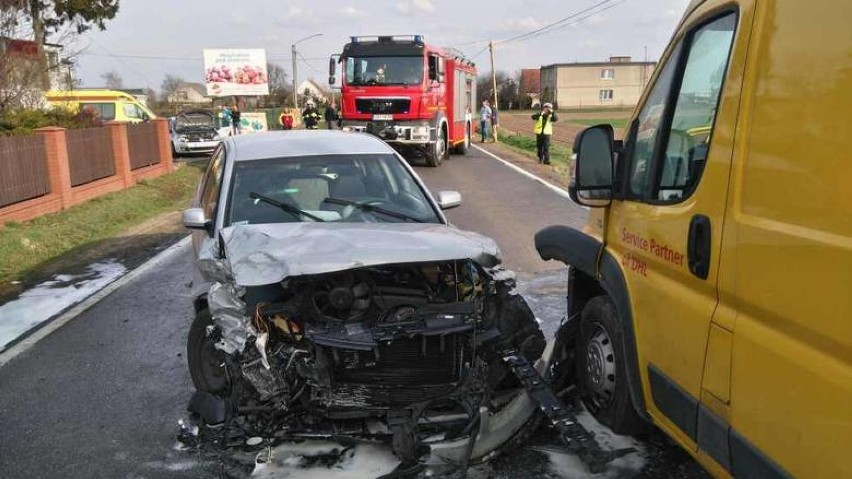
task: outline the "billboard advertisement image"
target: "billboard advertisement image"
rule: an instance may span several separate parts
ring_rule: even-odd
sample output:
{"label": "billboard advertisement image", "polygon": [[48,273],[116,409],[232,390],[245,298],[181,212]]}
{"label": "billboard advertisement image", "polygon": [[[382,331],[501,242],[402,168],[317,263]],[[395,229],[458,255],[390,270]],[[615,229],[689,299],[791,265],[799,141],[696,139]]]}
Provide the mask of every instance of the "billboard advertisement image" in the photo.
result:
{"label": "billboard advertisement image", "polygon": [[204,49],[203,53],[205,73],[205,84],[208,96],[253,95],[269,95],[266,53],[265,49]]}

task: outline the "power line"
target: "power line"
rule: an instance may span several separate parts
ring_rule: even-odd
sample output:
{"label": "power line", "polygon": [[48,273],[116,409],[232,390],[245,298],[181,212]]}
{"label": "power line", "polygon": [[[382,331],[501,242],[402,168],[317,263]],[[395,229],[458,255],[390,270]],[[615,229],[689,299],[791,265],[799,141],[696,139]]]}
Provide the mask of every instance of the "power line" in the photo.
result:
{"label": "power line", "polygon": [[[576,25],[587,19],[613,8],[626,2],[628,0],[622,0],[611,4],[590,13],[582,17],[573,19],[573,21],[562,23],[547,30],[533,34],[529,34],[511,43],[521,42],[533,39],[552,32],[556,30],[570,26]],[[509,43],[508,40],[500,43]]]}
{"label": "power line", "polygon": [[545,33],[566,22],[597,8],[613,1],[614,0],[603,0],[595,4],[582,10],[573,13],[563,18],[539,28],[510,38],[498,41],[498,43],[505,44],[523,40],[533,35]]}
{"label": "power line", "polygon": [[[118,58],[144,60],[165,60],[188,61],[201,62],[204,60],[199,57],[189,57],[167,56],[145,55],[117,54],[103,54],[92,52],[83,52],[79,55],[90,56],[96,56]],[[292,57],[269,57],[267,61],[290,61]],[[322,60],[328,57],[301,57],[305,60]]]}

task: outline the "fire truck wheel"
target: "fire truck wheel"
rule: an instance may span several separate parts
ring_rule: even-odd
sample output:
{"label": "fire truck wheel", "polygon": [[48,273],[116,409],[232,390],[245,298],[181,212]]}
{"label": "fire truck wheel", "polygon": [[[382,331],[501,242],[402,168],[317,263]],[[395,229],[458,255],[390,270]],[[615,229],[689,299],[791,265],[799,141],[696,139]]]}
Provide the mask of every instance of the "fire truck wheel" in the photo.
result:
{"label": "fire truck wheel", "polygon": [[455,147],[455,153],[462,155],[466,155],[469,149],[470,145],[471,134],[470,124],[468,123],[465,130],[465,136],[464,141]]}
{"label": "fire truck wheel", "polygon": [[429,167],[438,167],[448,154],[446,130],[442,129],[442,133],[440,133],[436,142],[426,148],[426,162]]}

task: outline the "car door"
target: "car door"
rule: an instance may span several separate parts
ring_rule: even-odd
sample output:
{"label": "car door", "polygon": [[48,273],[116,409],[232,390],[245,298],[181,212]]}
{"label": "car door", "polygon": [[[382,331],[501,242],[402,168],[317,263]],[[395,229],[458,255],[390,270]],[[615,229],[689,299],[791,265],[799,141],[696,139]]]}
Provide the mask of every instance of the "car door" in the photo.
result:
{"label": "car door", "polygon": [[648,410],[659,425],[689,447],[696,447],[697,414],[708,333],[718,301],[717,280],[720,245],[742,71],[752,15],[752,2],[744,1],[741,7],[700,7],[689,13],[666,53],[628,131],[625,148],[618,161],[615,197],[606,220],[606,250],[620,261],[629,292],[644,394]]}

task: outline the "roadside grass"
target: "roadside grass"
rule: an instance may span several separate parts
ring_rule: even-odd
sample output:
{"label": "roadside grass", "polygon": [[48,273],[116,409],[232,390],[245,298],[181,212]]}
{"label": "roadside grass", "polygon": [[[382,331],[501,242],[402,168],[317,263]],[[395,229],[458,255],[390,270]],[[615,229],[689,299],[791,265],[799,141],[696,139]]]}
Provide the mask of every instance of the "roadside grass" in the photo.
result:
{"label": "roadside grass", "polygon": [[593,126],[601,124],[611,124],[615,130],[626,128],[629,118],[573,118],[568,120],[570,123],[581,124],[587,126]]}
{"label": "roadside grass", "polygon": [[[532,135],[515,132],[502,128],[503,133],[499,137],[499,142],[513,150],[523,155],[533,159],[537,159],[536,139]],[[557,142],[552,141],[550,147],[551,163],[559,175],[566,175],[571,162],[572,148],[563,145]]]}
{"label": "roadside grass", "polygon": [[67,254],[84,245],[101,241],[117,236],[135,225],[164,213],[181,210],[187,206],[194,192],[204,166],[203,162],[179,165],[175,172],[157,178],[143,180],[131,188],[102,196],[60,212],[50,214],[24,222],[7,222],[0,232],[0,284],[25,278],[34,267],[48,260]]}

